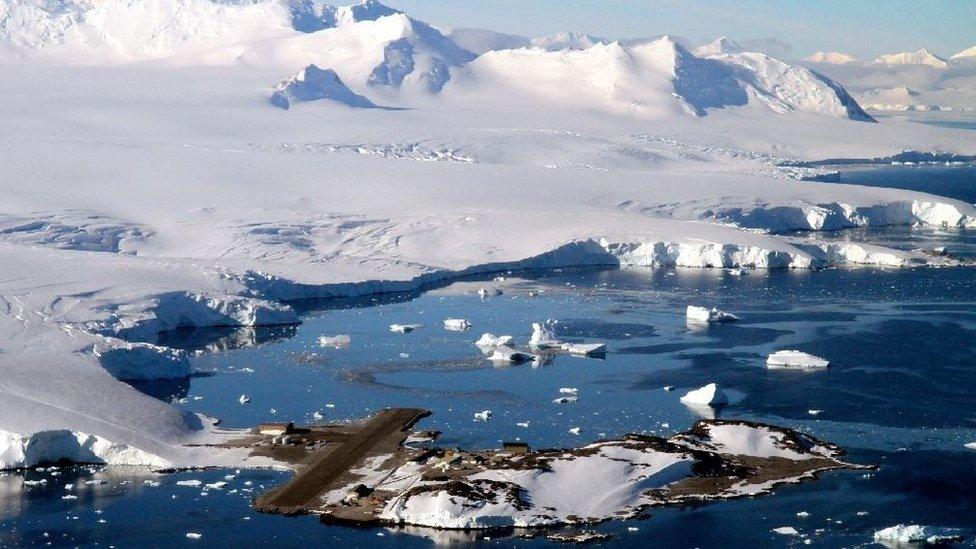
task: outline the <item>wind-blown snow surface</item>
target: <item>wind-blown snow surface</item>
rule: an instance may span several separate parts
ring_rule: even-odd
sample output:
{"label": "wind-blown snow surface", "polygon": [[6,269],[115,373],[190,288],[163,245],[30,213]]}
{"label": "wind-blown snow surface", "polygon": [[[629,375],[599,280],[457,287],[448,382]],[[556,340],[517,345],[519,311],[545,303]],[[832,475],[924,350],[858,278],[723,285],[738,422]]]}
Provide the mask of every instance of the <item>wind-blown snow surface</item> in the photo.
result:
{"label": "wind-blown snow surface", "polygon": [[[187,375],[185,356],[157,344],[160,330],[192,326],[277,324],[297,321],[279,299],[410,290],[461,274],[514,268],[583,265],[806,268],[843,263],[908,265],[941,260],[849,242],[830,243],[779,236],[770,232],[885,224],[975,225],[973,206],[915,192],[794,181],[775,165],[786,159],[889,155],[907,149],[974,154],[971,139],[964,132],[912,124],[863,124],[841,90],[813,73],[755,53],[697,57],[667,38],[639,45],[599,44],[583,50],[505,50],[474,58],[435,28],[373,2],[337,9],[312,1],[106,0],[100,2],[1,0],[0,5],[0,148],[5,162],[0,177],[0,429],[24,438],[43,431],[71,431],[128,447],[176,466],[217,460],[182,444],[212,437],[208,425],[117,380]],[[398,109],[354,109],[334,101],[297,101],[287,113],[268,104],[270,87],[313,64],[341,79],[350,92]]]}

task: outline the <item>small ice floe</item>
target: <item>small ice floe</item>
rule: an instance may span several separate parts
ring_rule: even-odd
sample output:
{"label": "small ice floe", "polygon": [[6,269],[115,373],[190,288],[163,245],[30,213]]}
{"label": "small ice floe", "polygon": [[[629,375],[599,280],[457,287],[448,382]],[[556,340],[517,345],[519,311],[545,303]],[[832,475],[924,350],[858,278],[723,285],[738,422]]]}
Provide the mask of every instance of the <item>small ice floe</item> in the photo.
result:
{"label": "small ice floe", "polygon": [[666,385],[662,387],[663,390],[667,392],[673,391],[675,388],[674,386],[670,385]]}
{"label": "small ice floe", "polygon": [[574,395],[578,394],[578,388],[574,387],[563,387],[559,389],[559,393],[561,394]]}
{"label": "small ice floe", "polygon": [[516,426],[523,428],[528,428],[529,426],[529,422],[518,422],[517,421]]}
{"label": "small ice floe", "polygon": [[813,416],[817,416],[823,413],[824,411],[825,410],[817,409],[810,409],[809,411],[808,409],[808,414]]}
{"label": "small ice floe", "polygon": [[475,345],[482,347],[488,347],[511,346],[513,343],[513,337],[509,335],[496,336],[491,333],[485,333],[476,341]]}
{"label": "small ice floe", "polygon": [[532,323],[533,332],[529,344],[533,349],[562,351],[569,354],[592,357],[604,355],[606,352],[606,345],[602,343],[583,344],[579,343],[568,343],[560,341],[556,338],[554,330],[558,321],[550,319],[543,323]]}
{"label": "small ice floe", "polygon": [[602,343],[585,344],[573,343],[562,343],[560,349],[567,353],[574,355],[592,357],[606,354],[606,344]]}
{"label": "small ice floe", "polygon": [[176,482],[176,486],[193,487],[198,487],[202,485],[202,481],[194,479],[189,480],[181,480]]}
{"label": "small ice floe", "polygon": [[325,417],[320,411],[313,411],[312,416],[313,420],[318,421],[322,421]]}
{"label": "small ice floe", "polygon": [[479,297],[483,299],[488,299],[486,298],[497,296],[502,294],[502,291],[496,288],[479,288],[478,293]]}
{"label": "small ice floe", "polygon": [[799,518],[808,518],[810,515],[810,513],[805,511],[800,511],[795,514]]}
{"label": "small ice floe", "polygon": [[591,531],[583,531],[576,533],[555,533],[545,536],[547,540],[558,543],[574,543],[580,545],[597,543],[609,540],[611,536],[610,534]]}
{"label": "small ice floe", "polygon": [[201,533],[191,532],[187,532],[189,533],[186,533],[185,537],[189,539],[198,540],[202,538],[203,537]]}
{"label": "small ice floe", "polygon": [[783,526],[781,527],[773,528],[772,531],[777,534],[783,535],[796,536],[800,534],[794,527],[790,526]]}
{"label": "small ice floe", "polygon": [[78,496],[71,494],[67,494],[69,495],[65,495],[60,499],[65,500],[77,500],[78,498]]}
{"label": "small ice floe", "polygon": [[728,404],[729,400],[725,392],[715,383],[710,383],[700,388],[690,391],[679,399],[683,403],[692,405],[715,406]]}
{"label": "small ice floe", "polygon": [[520,364],[532,361],[537,357],[535,355],[516,350],[510,347],[504,346],[494,348],[492,353],[487,359],[494,364],[500,365],[513,364]]}
{"label": "small ice floe", "polygon": [[729,322],[738,320],[738,317],[730,313],[714,308],[709,309],[704,307],[688,305],[686,311],[686,316],[687,320],[693,322],[710,323]]}
{"label": "small ice floe", "polygon": [[243,394],[239,396],[238,402],[242,405],[248,404],[251,400],[246,394]]}
{"label": "small ice floe", "polygon": [[485,410],[474,413],[474,419],[477,421],[487,421],[491,419],[492,414],[491,410]]}
{"label": "small ice floe", "polygon": [[965,444],[964,446],[969,449],[976,450],[976,441],[972,442],[970,442]]}
{"label": "small ice floe", "polygon": [[351,344],[351,337],[348,335],[336,335],[334,336],[320,336],[318,339],[319,346],[323,348],[333,348],[337,349],[346,348]]}
{"label": "small ice floe", "polygon": [[569,433],[575,435],[579,435],[581,431],[581,427],[573,427],[568,430]]}
{"label": "small ice floe", "polygon": [[108,484],[106,480],[99,479],[95,479],[93,480],[89,480],[85,481],[85,484],[89,486],[99,485],[103,485]]}
{"label": "small ice floe", "polygon": [[748,270],[744,268],[730,268],[725,270],[726,273],[732,276],[744,276],[748,274]]}
{"label": "small ice floe", "polygon": [[559,397],[553,400],[554,403],[558,404],[575,403],[579,400],[578,396],[565,396]]}
{"label": "small ice floe", "polygon": [[962,541],[962,537],[956,529],[940,528],[925,526],[900,524],[874,532],[874,541],[886,545],[912,544],[945,545]]}
{"label": "small ice floe", "polygon": [[471,328],[471,324],[468,320],[464,319],[456,318],[448,318],[443,321],[443,325],[446,330],[455,331],[463,331]]}
{"label": "small ice floe", "polygon": [[208,489],[218,490],[222,490],[228,483],[225,481],[217,481],[219,482],[209,483],[204,486]]}
{"label": "small ice floe", "polygon": [[856,516],[862,517],[864,516],[868,516],[870,513],[867,511],[857,511],[856,514]]}
{"label": "small ice floe", "polygon": [[391,332],[398,333],[408,333],[420,328],[422,326],[419,324],[391,324],[389,328]]}
{"label": "small ice floe", "polygon": [[767,367],[772,368],[782,368],[806,370],[827,368],[829,365],[829,361],[817,356],[797,350],[780,350],[769,355],[766,361]]}

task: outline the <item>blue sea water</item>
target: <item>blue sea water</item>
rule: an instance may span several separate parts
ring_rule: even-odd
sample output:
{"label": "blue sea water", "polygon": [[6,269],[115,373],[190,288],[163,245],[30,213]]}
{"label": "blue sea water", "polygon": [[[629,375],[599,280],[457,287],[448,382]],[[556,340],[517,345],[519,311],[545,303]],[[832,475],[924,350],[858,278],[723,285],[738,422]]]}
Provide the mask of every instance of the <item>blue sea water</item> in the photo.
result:
{"label": "blue sea water", "polygon": [[[976,452],[963,446],[976,438],[976,268],[904,270],[836,269],[814,272],[774,272],[735,277],[713,270],[621,270],[550,273],[508,284],[503,295],[481,300],[473,291],[483,283],[462,283],[403,301],[315,304],[294,334],[253,347],[197,356],[194,366],[210,375],[191,379],[169,397],[186,399],[186,408],[220,417],[227,426],[242,427],[273,418],[306,421],[318,410],[330,421],[356,418],[383,406],[423,406],[435,413],[420,426],[445,431],[441,444],[494,448],[503,440],[522,439],[535,446],[573,445],[632,432],[667,434],[687,428],[700,416],[677,401],[685,391],[714,381],[728,389],[733,401],[719,416],[758,420],[797,428],[845,446],[853,462],[880,465],[877,472],[849,471],[828,473],[818,481],[782,489],[771,497],[654,511],[648,520],[606,523],[598,528],[615,534],[612,546],[646,545],[718,547],[733,543],[761,546],[795,545],[799,540],[770,532],[773,527],[794,526],[816,546],[835,547],[866,543],[877,529],[904,521],[976,529]],[[314,518],[267,516],[249,511],[248,502],[258,491],[286,479],[283,473],[242,470],[222,491],[176,486],[177,479],[216,482],[234,471],[189,472],[157,477],[160,487],[147,486],[143,472],[75,467],[53,477],[37,471],[0,476],[0,545],[117,545],[274,542],[288,546],[330,544],[428,546],[432,541],[511,545],[541,545],[549,542],[490,535],[351,528],[319,525]],[[492,367],[472,343],[485,330],[527,341],[530,321],[559,318],[559,335],[565,339],[608,342],[606,360],[560,356],[545,366]],[[767,352],[794,347],[829,358],[834,364],[826,371],[810,373],[771,371],[762,366]],[[683,308],[689,303],[717,306],[740,315],[740,322],[703,329],[685,324]],[[85,487],[78,500],[63,500],[65,484],[104,477],[108,483]],[[349,334],[353,343],[346,349],[320,349],[318,336]],[[445,331],[440,322],[447,317],[467,317],[475,327],[465,332]],[[553,404],[560,387],[578,387],[580,403]],[[409,335],[388,332],[390,323],[420,323],[425,326]],[[487,408],[495,412],[489,422],[473,422],[473,412]],[[45,486],[24,486],[23,480],[49,479]],[[253,399],[244,407],[236,401],[241,393]],[[202,533],[202,540],[187,540],[186,532]]]}

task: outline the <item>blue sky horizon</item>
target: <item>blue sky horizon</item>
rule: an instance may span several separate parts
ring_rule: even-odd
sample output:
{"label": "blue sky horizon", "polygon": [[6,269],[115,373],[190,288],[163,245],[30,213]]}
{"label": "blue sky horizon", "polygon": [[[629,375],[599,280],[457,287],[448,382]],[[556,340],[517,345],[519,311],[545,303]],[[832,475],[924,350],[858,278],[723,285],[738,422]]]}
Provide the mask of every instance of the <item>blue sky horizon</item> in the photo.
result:
{"label": "blue sky horizon", "polygon": [[766,0],[437,0],[387,0],[388,4],[437,26],[452,28],[472,27],[528,36],[538,36],[561,31],[577,31],[617,39],[672,34],[697,44],[724,34],[742,42],[775,39],[787,44],[792,55],[802,57],[819,50],[846,52],[866,59],[882,54],[926,48],[936,54],[948,57],[976,44],[976,1],[958,0],[927,2],[900,0],[864,0],[856,2],[833,0],[779,2]]}

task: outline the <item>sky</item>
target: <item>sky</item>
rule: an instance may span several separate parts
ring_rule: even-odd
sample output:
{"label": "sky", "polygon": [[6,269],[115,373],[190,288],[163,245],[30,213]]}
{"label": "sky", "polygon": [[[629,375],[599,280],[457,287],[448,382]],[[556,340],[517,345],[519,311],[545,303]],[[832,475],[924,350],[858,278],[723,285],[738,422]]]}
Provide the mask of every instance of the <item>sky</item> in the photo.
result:
{"label": "sky", "polygon": [[710,1],[690,0],[386,0],[388,4],[439,27],[453,28],[474,27],[530,36],[536,36],[569,30],[613,38],[630,38],[672,34],[697,43],[725,34],[739,41],[774,38],[789,44],[794,55],[801,57],[818,50],[839,51],[871,59],[879,54],[926,48],[946,57],[976,44],[976,0],[714,0]]}

